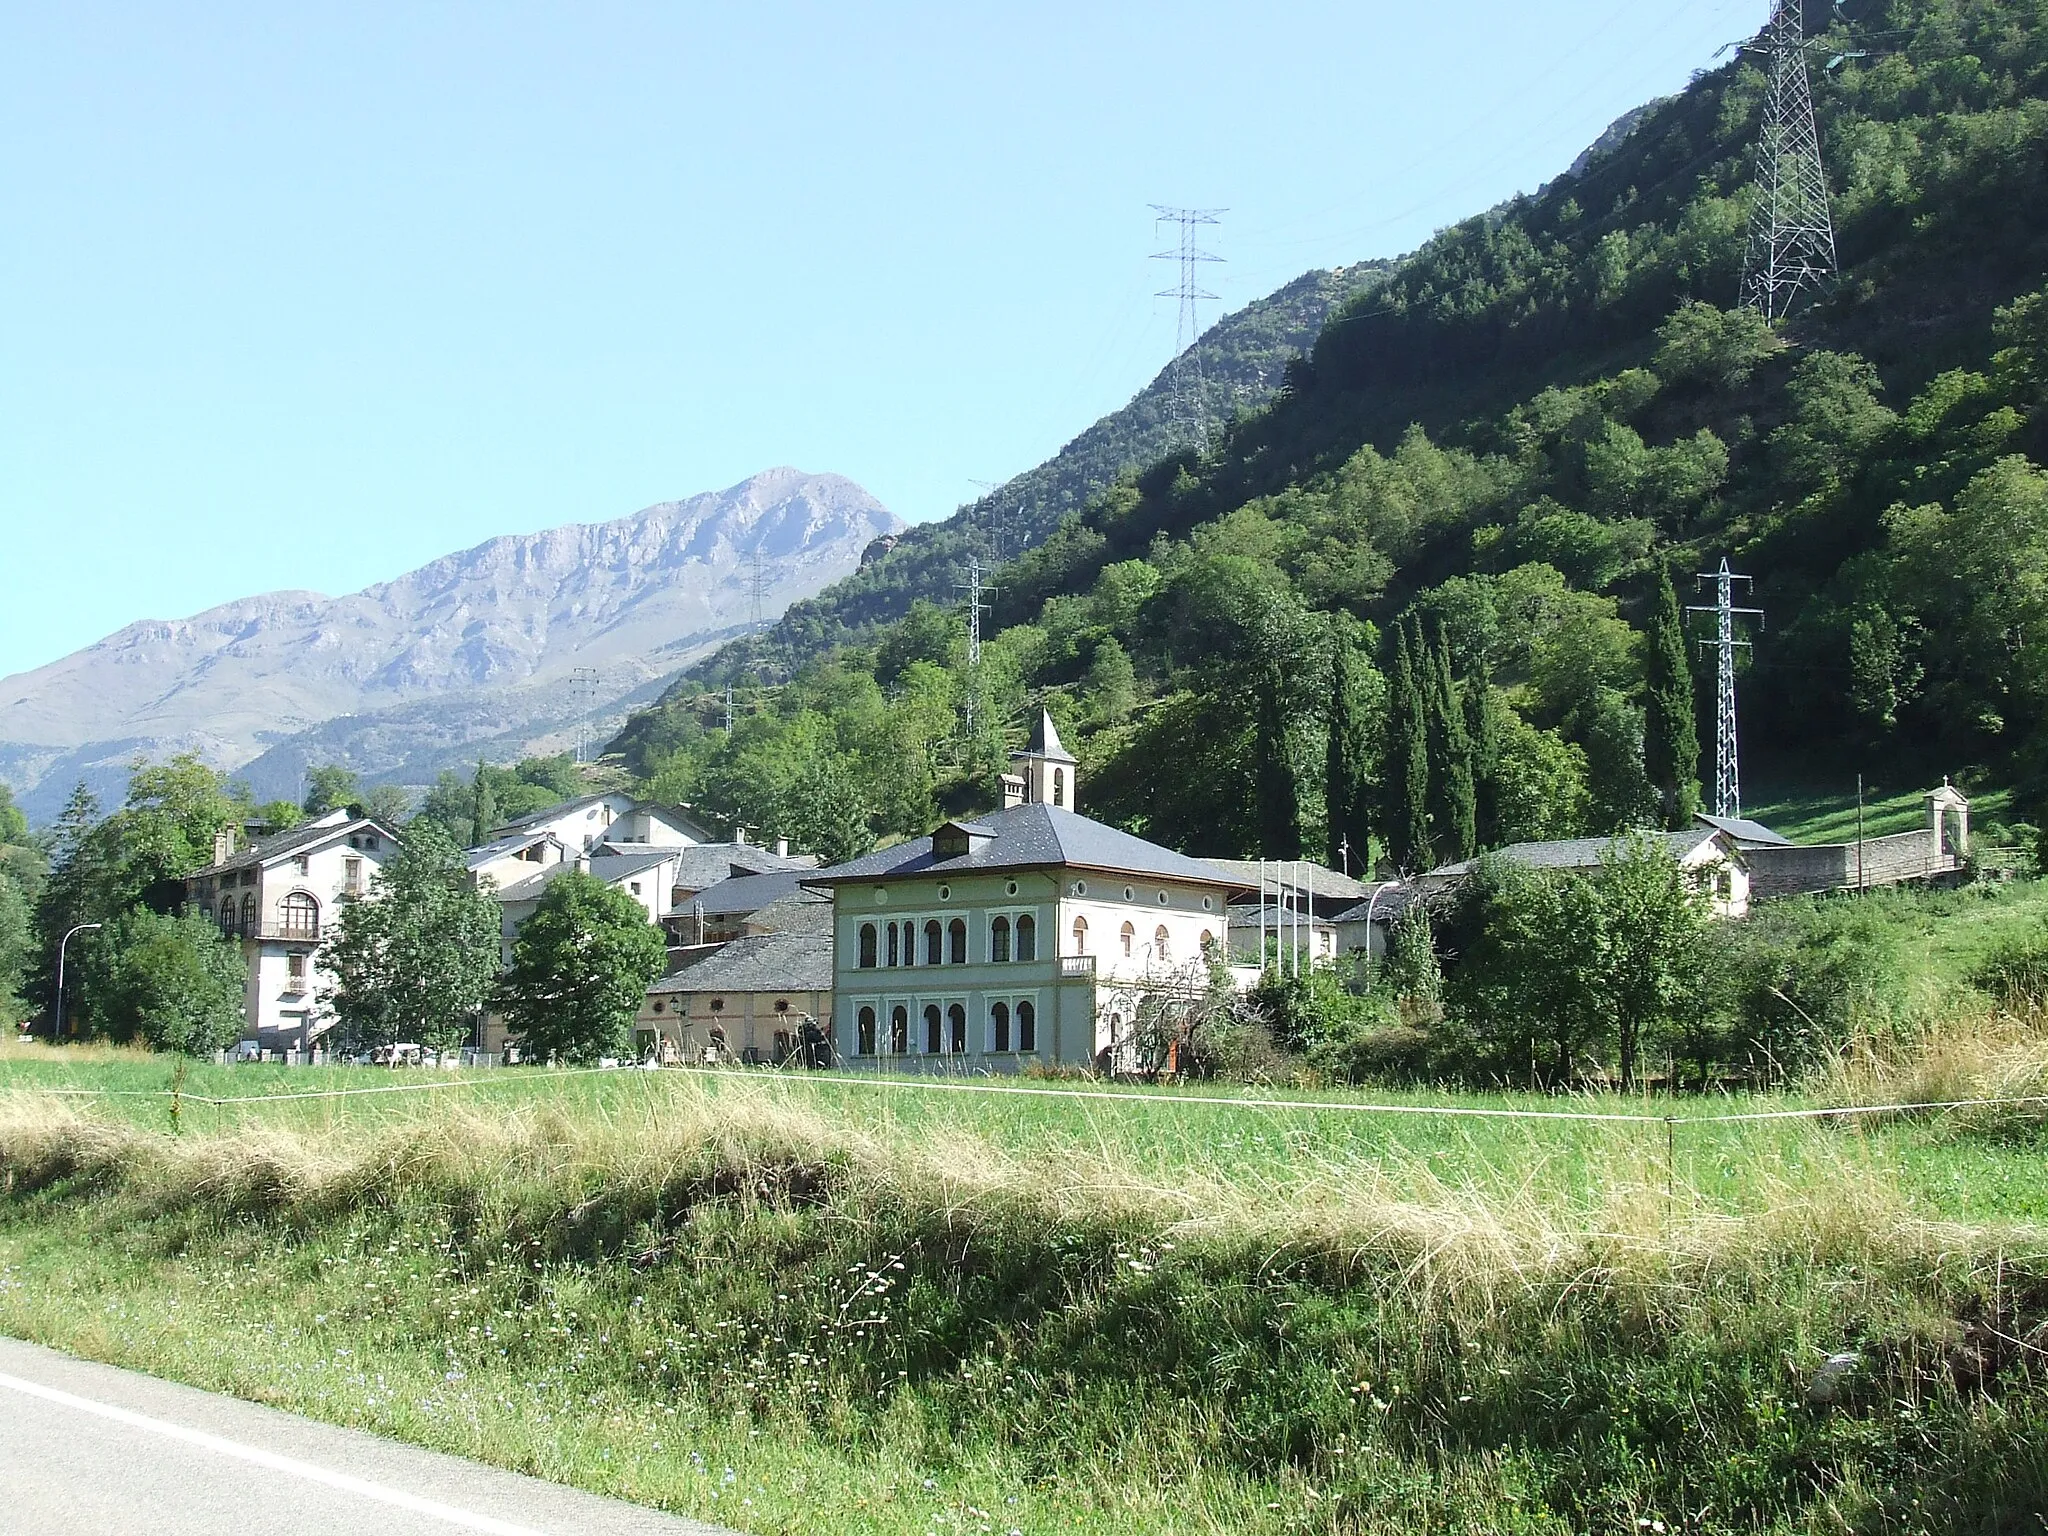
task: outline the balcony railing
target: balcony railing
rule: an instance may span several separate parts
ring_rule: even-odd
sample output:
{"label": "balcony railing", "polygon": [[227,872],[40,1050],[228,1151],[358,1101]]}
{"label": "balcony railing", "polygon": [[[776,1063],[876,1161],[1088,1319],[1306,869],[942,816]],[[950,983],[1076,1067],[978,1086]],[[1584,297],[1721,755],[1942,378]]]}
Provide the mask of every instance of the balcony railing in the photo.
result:
{"label": "balcony railing", "polygon": [[1083,955],[1060,957],[1060,974],[1063,979],[1092,979],[1096,975],[1097,965],[1097,956]]}
{"label": "balcony railing", "polygon": [[247,936],[264,941],[302,943],[318,943],[322,937],[318,925],[265,925],[258,931]]}

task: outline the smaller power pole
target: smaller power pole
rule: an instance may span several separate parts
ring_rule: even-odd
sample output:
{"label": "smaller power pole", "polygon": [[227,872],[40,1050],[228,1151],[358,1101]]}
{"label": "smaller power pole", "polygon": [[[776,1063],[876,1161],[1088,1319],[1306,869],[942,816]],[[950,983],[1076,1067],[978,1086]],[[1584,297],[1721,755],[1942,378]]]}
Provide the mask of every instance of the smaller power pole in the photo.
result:
{"label": "smaller power pole", "polygon": [[1754,583],[1750,577],[1732,573],[1725,557],[1715,573],[1701,573],[1698,580],[1715,583],[1717,602],[1711,606],[1690,605],[1687,612],[1713,614],[1716,619],[1715,639],[1699,642],[1717,651],[1717,714],[1715,816],[1737,818],[1741,816],[1735,678],[1735,651],[1752,646],[1750,641],[1735,638],[1736,616],[1763,618],[1762,609],[1735,607],[1733,600],[1734,582]]}
{"label": "smaller power pole", "polygon": [[765,627],[764,602],[766,583],[762,562],[762,554],[758,545],[753,551],[751,557],[750,590],[750,628],[757,632]]}
{"label": "smaller power pole", "polygon": [[733,685],[729,682],[726,686],[725,692],[724,715],[724,731],[730,737],[734,727],[734,694]]}
{"label": "smaller power pole", "polygon": [[967,659],[969,675],[964,704],[966,732],[971,743],[974,736],[982,654],[982,618],[990,610],[985,599],[997,589],[985,585],[979,554],[969,554],[965,580],[956,585],[965,592],[968,635]]}
{"label": "smaller power pole", "polygon": [[589,714],[595,708],[599,692],[600,675],[596,668],[578,667],[571,674],[571,702],[575,717],[575,761],[580,764],[588,760],[589,736]]}

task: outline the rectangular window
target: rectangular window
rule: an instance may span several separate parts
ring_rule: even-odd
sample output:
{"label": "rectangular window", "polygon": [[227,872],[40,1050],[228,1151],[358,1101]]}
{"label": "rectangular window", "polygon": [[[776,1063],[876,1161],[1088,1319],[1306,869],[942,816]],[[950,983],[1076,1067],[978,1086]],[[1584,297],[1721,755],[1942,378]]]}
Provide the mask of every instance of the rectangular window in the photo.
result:
{"label": "rectangular window", "polygon": [[344,858],[344,889],[349,894],[361,894],[363,887],[363,861],[360,857],[350,856]]}

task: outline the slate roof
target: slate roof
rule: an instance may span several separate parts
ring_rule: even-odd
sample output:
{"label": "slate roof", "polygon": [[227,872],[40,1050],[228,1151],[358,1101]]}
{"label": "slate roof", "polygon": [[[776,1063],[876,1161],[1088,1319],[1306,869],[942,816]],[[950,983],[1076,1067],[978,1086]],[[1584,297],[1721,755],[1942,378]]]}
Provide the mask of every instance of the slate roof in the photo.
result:
{"label": "slate roof", "polygon": [[1076,761],[1063,746],[1049,712],[1042,709],[1040,719],[1034,726],[1026,748],[1026,754],[1072,763]]}
{"label": "slate roof", "polygon": [[[1282,877],[1282,883],[1306,888],[1318,899],[1362,899],[1369,895],[1371,886],[1338,872],[1308,861],[1265,861],[1264,878],[1270,902],[1276,874]],[[1256,860],[1207,859],[1203,861],[1224,872],[1231,882],[1256,893],[1261,879],[1261,862]],[[1245,904],[1256,906],[1257,899],[1255,895]]]}
{"label": "slate roof", "polygon": [[369,827],[396,846],[401,840],[382,824],[368,818],[345,817],[331,821],[321,819],[260,840],[247,849],[220,863],[207,866],[188,878],[196,878],[228,870],[263,866],[282,858],[318,847],[350,832]]}
{"label": "slate roof", "polygon": [[866,881],[944,874],[1068,867],[1234,888],[1239,882],[1217,866],[1178,853],[1064,809],[1044,804],[1027,804],[984,815],[971,825],[991,835],[965,854],[949,858],[934,857],[931,836],[915,839],[809,875],[802,883],[823,888]]}
{"label": "slate roof", "polygon": [[797,859],[779,856],[768,849],[752,844],[712,843],[669,849],[668,853],[679,857],[675,883],[681,887],[700,891],[737,876],[803,869],[809,867]]}
{"label": "slate roof", "polygon": [[[608,884],[617,885],[640,873],[660,867],[678,850],[663,850],[658,852],[641,854],[594,853],[590,856],[588,874]],[[499,902],[513,902],[537,899],[553,880],[578,867],[580,860],[570,859],[550,866],[493,892]]]}
{"label": "slate roof", "polygon": [[1740,844],[1754,844],[1768,846],[1793,846],[1791,840],[1753,820],[1736,817],[1719,817],[1697,812],[1695,819],[1707,826],[1723,832]]}
{"label": "slate roof", "polygon": [[617,791],[609,791],[574,798],[504,823],[492,830],[495,837],[532,829],[564,815],[610,800]]}
{"label": "slate roof", "polygon": [[[800,884],[807,872],[798,869],[730,877],[701,890],[678,907],[678,914],[689,915],[701,910],[706,917],[749,916],[782,899],[802,895]],[[822,898],[811,894],[805,898],[813,903],[822,903]]]}
{"label": "slate roof", "polygon": [[[1597,867],[1604,856],[1622,840],[1616,836],[1603,836],[1544,842],[1530,842],[1511,845],[1481,857],[1497,857],[1534,869],[1588,869]],[[1647,838],[1664,844],[1674,856],[1680,859],[1720,834],[1717,828],[1702,826],[1674,832],[1645,832]],[[1439,867],[1419,878],[1434,881],[1461,878],[1474,870],[1481,860],[1477,858]]]}
{"label": "slate roof", "polygon": [[1413,903],[1428,900],[1432,892],[1427,888],[1410,883],[1388,886],[1375,897],[1369,894],[1367,899],[1328,918],[1326,922],[1339,925],[1366,921],[1385,922],[1404,914]]}
{"label": "slate roof", "polygon": [[544,831],[513,834],[501,837],[480,847],[466,851],[466,866],[472,872],[498,859],[513,855],[540,842],[553,840],[553,834]]}
{"label": "slate roof", "polygon": [[778,932],[737,938],[712,954],[652,984],[650,994],[699,993],[769,993],[830,992],[833,984],[833,951],[829,932]]}

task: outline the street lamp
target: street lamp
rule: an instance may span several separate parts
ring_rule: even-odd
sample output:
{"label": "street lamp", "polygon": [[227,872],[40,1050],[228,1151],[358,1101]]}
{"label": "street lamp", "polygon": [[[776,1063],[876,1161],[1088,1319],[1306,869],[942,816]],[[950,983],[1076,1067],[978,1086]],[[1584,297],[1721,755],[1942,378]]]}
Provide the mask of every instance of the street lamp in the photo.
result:
{"label": "street lamp", "polygon": [[53,1022],[52,1042],[56,1043],[62,1036],[64,1028],[64,988],[65,952],[69,939],[80,932],[101,929],[104,925],[98,922],[78,924],[66,932],[60,941],[56,986],[56,1015]]}
{"label": "street lamp", "polygon": [[[1371,950],[1374,917],[1377,901],[1385,891],[1402,883],[1398,878],[1381,882],[1374,890],[1367,904],[1366,945],[1368,964],[1373,961]],[[1383,945],[1383,955],[1388,946]]]}

